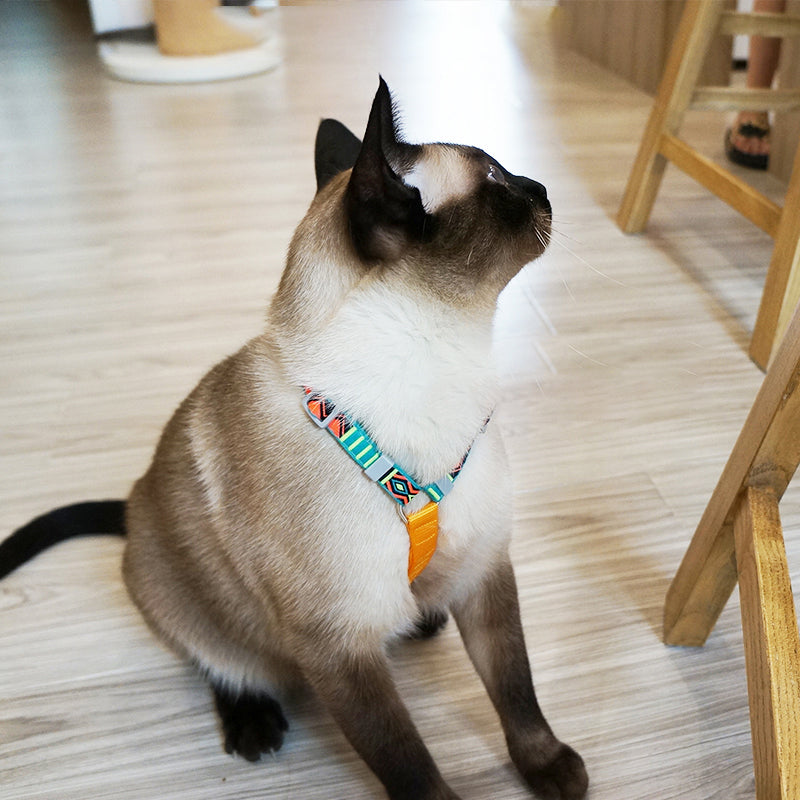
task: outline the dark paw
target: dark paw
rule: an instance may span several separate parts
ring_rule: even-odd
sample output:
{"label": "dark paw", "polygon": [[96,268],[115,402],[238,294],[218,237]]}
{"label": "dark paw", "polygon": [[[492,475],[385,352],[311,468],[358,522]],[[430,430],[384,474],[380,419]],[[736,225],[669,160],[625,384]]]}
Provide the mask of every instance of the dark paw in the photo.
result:
{"label": "dark paw", "polygon": [[588,776],[582,759],[571,747],[561,743],[553,759],[543,767],[523,770],[523,776],[536,795],[543,800],[581,800],[586,794],[588,787]]}
{"label": "dark paw", "polygon": [[439,610],[427,610],[422,612],[420,617],[415,623],[414,629],[408,634],[407,638],[412,639],[426,639],[435,636],[446,624],[448,620],[448,612]]}
{"label": "dark paw", "polygon": [[237,696],[215,689],[215,702],[223,730],[225,751],[230,754],[237,754],[251,762],[258,761],[263,753],[279,750],[282,746],[284,732],[288,730],[288,724],[277,701],[267,695],[242,694]]}

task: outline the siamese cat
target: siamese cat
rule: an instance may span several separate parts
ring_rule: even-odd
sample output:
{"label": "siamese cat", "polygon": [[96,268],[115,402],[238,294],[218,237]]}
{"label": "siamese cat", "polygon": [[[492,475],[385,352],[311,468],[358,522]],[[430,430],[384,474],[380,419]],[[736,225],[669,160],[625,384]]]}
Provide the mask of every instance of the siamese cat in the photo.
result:
{"label": "siamese cat", "polygon": [[[537,704],[523,635],[515,579],[509,557],[511,492],[508,465],[497,425],[487,421],[499,398],[489,350],[497,295],[520,269],[543,252],[550,235],[551,209],[543,185],[512,174],[479,148],[446,144],[411,144],[401,139],[389,89],[381,78],[362,142],[334,119],[321,122],[316,141],[317,193],[289,246],[286,268],[269,309],[266,330],[208,373],[167,422],[148,472],[135,484],[128,500],[82,503],[45,514],[14,533],[0,548],[0,576],[57,541],[80,534],[116,532],[127,537],[122,570],[128,591],[154,633],[198,668],[211,684],[227,750],[252,760],[280,748],[288,725],[275,695],[299,683],[312,687],[393,800],[457,800],[426,749],[391,680],[385,648],[394,637],[433,635],[451,614],[501,720],[511,758],[536,796],[561,800],[584,798],[589,781],[580,755],[556,738]],[[415,519],[423,513],[424,551],[413,571]],[[362,443],[354,449],[341,431],[346,428]]]}

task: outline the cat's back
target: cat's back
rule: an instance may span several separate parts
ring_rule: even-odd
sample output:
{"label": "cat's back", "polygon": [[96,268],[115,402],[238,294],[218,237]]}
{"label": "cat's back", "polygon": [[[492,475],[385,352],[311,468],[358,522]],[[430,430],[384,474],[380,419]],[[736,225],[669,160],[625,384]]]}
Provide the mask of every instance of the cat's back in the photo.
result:
{"label": "cat's back", "polygon": [[[149,469],[136,484],[129,500],[132,510],[159,502],[161,514],[174,507],[181,516],[186,516],[189,507],[211,518],[237,489],[237,468],[251,463],[269,450],[278,430],[284,427],[288,415],[286,408],[291,399],[274,349],[266,334],[251,340],[238,351],[215,365],[180,404],[163,430]],[[138,533],[133,519],[132,536]]]}
{"label": "cat's back", "polygon": [[223,633],[204,624],[203,644],[225,638],[252,649],[249,631],[301,626],[335,608],[336,616],[318,623],[356,632],[367,624],[377,630],[398,628],[414,613],[405,575],[408,542],[392,505],[379,495],[375,504],[375,487],[346,461],[338,445],[316,427],[302,410],[303,388],[287,380],[268,335],[257,338],[211,370],[184,401],[166,427],[149,470],[135,485],[128,503],[128,537],[123,567],[129,591],[150,624],[177,647],[194,652],[198,644],[187,644],[188,631],[200,626],[200,619],[222,618],[224,608],[236,607],[243,631]]}
{"label": "cat's back", "polygon": [[211,572],[223,561],[241,582],[264,586],[281,580],[270,565],[281,564],[281,574],[305,575],[321,584],[349,569],[354,559],[337,545],[342,530],[348,530],[351,542],[398,521],[393,506],[379,496],[375,504],[374,487],[347,459],[338,444],[312,423],[303,409],[303,386],[286,374],[268,331],[210,370],[180,406],[164,430],[150,468],[135,485],[128,502],[128,548],[140,561],[172,560],[174,571]]}

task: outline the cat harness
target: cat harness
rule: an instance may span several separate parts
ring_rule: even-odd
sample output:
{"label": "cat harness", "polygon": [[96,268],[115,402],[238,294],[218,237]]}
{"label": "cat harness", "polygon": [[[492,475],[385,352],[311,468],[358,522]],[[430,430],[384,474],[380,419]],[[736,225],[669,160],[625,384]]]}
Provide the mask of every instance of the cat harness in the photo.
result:
{"label": "cat harness", "polygon": [[[425,569],[435,551],[438,537],[438,503],[450,492],[470,453],[472,445],[453,469],[433,483],[422,485],[414,480],[407,472],[382,453],[360,424],[336,408],[334,403],[320,393],[304,387],[303,405],[307,413],[317,426],[327,430],[355,462],[363,469],[366,476],[376,483],[402,508],[421,492],[427,494],[431,501],[418,511],[407,515],[401,511],[409,536],[408,580],[410,584]],[[485,431],[490,419],[490,414],[483,424],[478,435]]]}

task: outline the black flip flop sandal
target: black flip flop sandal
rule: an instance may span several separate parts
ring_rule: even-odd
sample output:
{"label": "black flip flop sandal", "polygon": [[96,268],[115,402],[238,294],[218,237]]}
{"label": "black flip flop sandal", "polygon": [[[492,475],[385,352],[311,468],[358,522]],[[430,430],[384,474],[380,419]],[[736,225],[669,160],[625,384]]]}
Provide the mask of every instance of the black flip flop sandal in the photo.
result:
{"label": "black flip flop sandal", "polygon": [[[738,165],[758,170],[766,170],[768,166],[769,154],[752,154],[741,151],[732,144],[733,129],[729,128],[725,135],[725,151],[729,160]],[[769,135],[770,129],[748,123],[738,126],[739,135],[762,139]]]}

